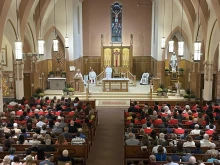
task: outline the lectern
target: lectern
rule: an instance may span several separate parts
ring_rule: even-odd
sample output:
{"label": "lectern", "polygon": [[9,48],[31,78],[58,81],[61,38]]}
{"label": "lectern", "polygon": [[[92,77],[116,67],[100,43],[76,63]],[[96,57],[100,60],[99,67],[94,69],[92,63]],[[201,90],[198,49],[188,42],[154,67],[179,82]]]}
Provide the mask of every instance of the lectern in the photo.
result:
{"label": "lectern", "polygon": [[160,78],[153,78],[153,92],[156,92],[157,90],[160,86]]}
{"label": "lectern", "polygon": [[75,92],[84,92],[84,85],[83,81],[81,77],[74,77],[73,80],[73,86],[75,90]]}

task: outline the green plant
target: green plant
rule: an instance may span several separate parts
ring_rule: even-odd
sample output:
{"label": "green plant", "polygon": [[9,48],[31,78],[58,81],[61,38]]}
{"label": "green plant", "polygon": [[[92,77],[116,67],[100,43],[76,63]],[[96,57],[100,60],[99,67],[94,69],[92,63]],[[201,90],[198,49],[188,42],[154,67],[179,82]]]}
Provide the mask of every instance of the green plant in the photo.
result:
{"label": "green plant", "polygon": [[167,88],[163,88],[163,92],[168,92],[168,89]]}
{"label": "green plant", "polygon": [[169,68],[165,68],[165,71],[170,71],[170,69]]}
{"label": "green plant", "polygon": [[43,89],[41,88],[37,88],[35,91],[36,94],[43,93]]}
{"label": "green plant", "polygon": [[74,88],[68,88],[69,93],[70,92],[74,92]]}
{"label": "green plant", "polygon": [[158,88],[157,91],[158,92],[163,92],[163,89],[162,88]]}
{"label": "green plant", "polygon": [[43,93],[39,93],[38,96],[43,97],[46,95]]}
{"label": "green plant", "polygon": [[66,72],[64,71],[62,71],[61,74],[66,74]]}
{"label": "green plant", "polygon": [[34,92],[33,97],[38,97],[38,95],[39,94],[35,93]]}
{"label": "green plant", "polygon": [[183,68],[179,68],[179,71],[184,71],[184,69]]}
{"label": "green plant", "polygon": [[50,75],[55,74],[54,71],[50,71],[49,73]]}
{"label": "green plant", "polygon": [[64,92],[68,92],[69,91],[68,88],[64,88],[63,91]]}
{"label": "green plant", "polygon": [[189,98],[189,96],[190,95],[186,94],[182,97],[187,98]]}
{"label": "green plant", "polygon": [[164,84],[160,84],[160,88],[164,89],[162,88],[164,88]]}
{"label": "green plant", "polygon": [[191,94],[191,90],[189,89],[187,89],[186,92],[186,94],[190,95]]}
{"label": "green plant", "polygon": [[193,94],[192,94],[188,97],[192,98],[196,98],[197,97]]}

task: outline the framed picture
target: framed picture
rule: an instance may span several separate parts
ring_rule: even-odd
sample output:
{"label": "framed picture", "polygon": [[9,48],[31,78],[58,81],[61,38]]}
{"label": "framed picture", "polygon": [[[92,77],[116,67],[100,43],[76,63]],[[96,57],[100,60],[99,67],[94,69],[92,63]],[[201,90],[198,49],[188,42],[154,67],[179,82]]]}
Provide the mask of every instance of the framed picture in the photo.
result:
{"label": "framed picture", "polygon": [[2,48],[0,55],[0,61],[3,66],[7,66],[7,45],[4,46],[6,47]]}

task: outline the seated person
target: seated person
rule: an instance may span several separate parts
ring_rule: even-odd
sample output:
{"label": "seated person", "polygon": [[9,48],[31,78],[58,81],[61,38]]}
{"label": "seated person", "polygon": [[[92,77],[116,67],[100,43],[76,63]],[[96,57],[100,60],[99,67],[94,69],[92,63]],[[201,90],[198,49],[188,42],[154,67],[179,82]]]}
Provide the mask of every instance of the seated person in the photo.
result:
{"label": "seated person", "polygon": [[213,124],[211,124],[210,123],[209,128],[206,132],[206,134],[211,135],[215,132]]}
{"label": "seated person", "polygon": [[72,164],[73,165],[74,165],[74,159],[70,157],[69,158],[69,154],[68,150],[64,150],[62,153],[62,155],[58,156],[58,165],[60,161],[61,162],[71,162]]}
{"label": "seated person", "polygon": [[154,154],[156,158],[156,161],[166,161],[166,153],[164,151],[164,147],[163,146],[159,146],[157,150],[158,152],[155,154]]}
{"label": "seated person", "polygon": [[206,161],[209,162],[213,163],[214,160],[218,160],[219,162],[218,157],[218,155],[216,153],[212,153],[214,154],[211,154],[211,158]]}
{"label": "seated person", "polygon": [[177,162],[181,161],[180,160],[180,158],[178,154],[177,155],[177,151],[176,147],[172,147],[171,150],[172,155],[170,155],[170,156],[172,160],[172,161]]}
{"label": "seated person", "polygon": [[125,144],[128,145],[140,145],[140,141],[136,139],[135,140],[135,135],[133,133],[129,133],[128,137],[129,139],[125,141]]}
{"label": "seated person", "polygon": [[143,72],[142,77],[140,81],[140,85],[147,85],[148,83],[149,77],[149,73],[147,72],[145,73],[144,74]]}
{"label": "seated person", "polygon": [[201,147],[200,141],[199,143],[198,141],[195,143],[196,149],[191,151],[191,153],[196,154],[203,154],[203,152],[200,147]]}
{"label": "seated person", "polygon": [[151,122],[147,122],[147,128],[144,129],[144,130],[146,134],[150,134],[151,133],[153,129],[151,127]]}
{"label": "seated person", "polygon": [[177,125],[179,126],[175,126],[174,133],[179,134],[184,134],[185,130],[183,129],[182,128],[180,124]]}

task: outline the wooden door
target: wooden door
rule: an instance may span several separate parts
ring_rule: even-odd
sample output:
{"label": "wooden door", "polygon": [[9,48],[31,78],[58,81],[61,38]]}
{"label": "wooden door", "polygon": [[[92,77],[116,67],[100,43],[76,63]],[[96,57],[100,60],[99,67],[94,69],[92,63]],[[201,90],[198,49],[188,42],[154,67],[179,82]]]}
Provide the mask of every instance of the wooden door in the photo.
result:
{"label": "wooden door", "polygon": [[31,97],[31,78],[30,73],[24,73],[24,96],[27,100],[28,99]]}

